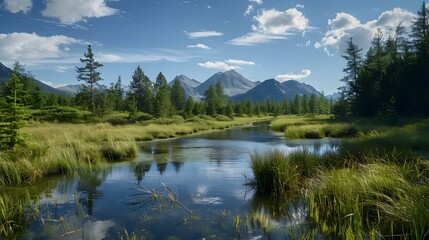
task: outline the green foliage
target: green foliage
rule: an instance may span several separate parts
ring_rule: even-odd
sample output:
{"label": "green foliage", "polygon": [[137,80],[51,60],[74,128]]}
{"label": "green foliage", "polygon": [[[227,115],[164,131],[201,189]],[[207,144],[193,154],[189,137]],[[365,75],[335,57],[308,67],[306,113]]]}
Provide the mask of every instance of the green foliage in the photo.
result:
{"label": "green foliage", "polygon": [[51,106],[53,107],[47,107],[37,111],[33,112],[32,117],[40,121],[58,122],[71,123],[78,123],[83,122],[90,119],[91,117],[91,112],[85,111],[80,110],[75,108],[69,107],[55,106]]}

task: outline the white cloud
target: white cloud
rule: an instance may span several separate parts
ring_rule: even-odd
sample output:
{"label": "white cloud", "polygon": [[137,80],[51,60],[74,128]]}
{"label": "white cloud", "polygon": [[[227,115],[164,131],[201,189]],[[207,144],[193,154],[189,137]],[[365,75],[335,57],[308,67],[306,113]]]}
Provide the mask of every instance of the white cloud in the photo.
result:
{"label": "white cloud", "polygon": [[315,48],[322,48],[328,55],[332,55],[332,50],[343,53],[347,47],[346,41],[351,37],[353,37],[353,42],[366,51],[370,47],[371,41],[378,28],[383,32],[384,37],[394,36],[396,27],[400,24],[408,29],[412,24],[415,14],[399,8],[395,8],[392,10],[386,11],[380,14],[380,15],[377,19],[369,21],[365,23],[361,23],[357,18],[350,14],[346,13],[337,13],[335,18],[327,21],[330,28],[325,34],[322,39],[314,44]]}
{"label": "white cloud", "polygon": [[272,42],[272,40],[288,39],[287,38],[287,37],[283,35],[276,35],[268,34],[257,32],[252,32],[237,38],[228,41],[227,43],[229,44],[243,46],[250,46],[259,45],[257,44]]}
{"label": "white cloud", "polygon": [[46,9],[42,11],[42,15],[46,17],[52,17],[57,18],[64,24],[73,24],[82,21],[86,21],[86,19],[95,17],[96,18],[114,15],[119,10],[108,7],[105,0],[90,0],[92,1],[84,0],[47,0],[47,4]]}
{"label": "white cloud", "polygon": [[299,80],[307,77],[311,75],[311,70],[307,69],[305,69],[300,72],[301,73],[296,74],[292,73],[278,75],[274,78],[279,81],[295,80]]}
{"label": "white cloud", "polygon": [[27,13],[32,7],[32,0],[4,0],[4,5],[7,10],[13,13],[17,13],[21,11],[24,13]]}
{"label": "white cloud", "polygon": [[187,48],[197,48],[209,50],[211,49],[210,47],[204,44],[198,44],[194,45],[188,45]]}
{"label": "white cloud", "polygon": [[255,62],[242,60],[233,59],[232,59],[225,60],[225,63],[235,65],[255,65]]}
{"label": "white cloud", "polygon": [[257,4],[261,4],[264,2],[261,0],[250,0],[248,1],[253,2]]}
{"label": "white cloud", "polygon": [[244,13],[245,16],[250,15],[254,10],[254,9],[253,5],[248,5],[248,6]]}
{"label": "white cloud", "polygon": [[98,54],[97,61],[104,63],[136,63],[151,62],[164,61],[162,60],[173,62],[185,62],[189,60],[193,56],[187,56],[179,54],[169,53],[163,53],[158,52],[154,53],[131,53],[133,54],[127,53],[102,53]]}
{"label": "white cloud", "polygon": [[302,8],[303,10],[304,6],[305,5],[299,4],[298,3],[295,7],[295,8],[299,9],[297,8]]}
{"label": "white cloud", "polygon": [[62,35],[57,35],[46,37],[37,35],[36,33],[22,33],[16,32],[9,34],[0,34],[0,56],[2,56],[2,61],[8,62],[28,60],[36,60],[54,58],[59,58],[65,54],[64,46],[75,44],[85,44],[83,41]]}
{"label": "white cloud", "polygon": [[273,34],[286,34],[292,31],[303,31],[307,29],[309,23],[308,19],[304,15],[304,14],[295,8],[292,8],[285,11],[278,11],[274,9],[270,10],[263,10],[258,16],[253,17],[258,22],[258,26],[256,26],[256,29],[262,32]]}
{"label": "white cloud", "polygon": [[293,35],[295,32],[304,31],[310,28],[308,19],[304,15],[304,14],[295,8],[292,8],[285,11],[279,11],[275,9],[268,10],[264,10],[260,11],[258,15],[253,17],[253,20],[257,22],[257,24],[252,26],[253,31],[242,36],[231,40],[226,43],[234,45],[250,46],[259,44],[264,43],[270,42],[277,39],[286,39],[286,35]]}
{"label": "white cloud", "polygon": [[225,71],[232,70],[236,70],[242,68],[239,66],[250,65],[255,65],[255,62],[242,60],[232,59],[227,59],[229,60],[221,61],[209,61],[202,63],[198,63],[199,66],[207,68],[216,69]]}
{"label": "white cloud", "polygon": [[204,31],[190,32],[186,32],[185,30],[185,34],[188,35],[189,38],[195,38],[212,37],[220,36],[224,35],[223,33],[215,31]]}
{"label": "white cloud", "polygon": [[67,67],[61,66],[57,66],[55,69],[55,71],[60,73],[64,73],[69,69]]}
{"label": "white cloud", "polygon": [[222,61],[209,61],[202,63],[198,63],[199,66],[207,68],[216,69],[225,71],[239,69],[241,68],[238,66],[231,66],[226,63]]}

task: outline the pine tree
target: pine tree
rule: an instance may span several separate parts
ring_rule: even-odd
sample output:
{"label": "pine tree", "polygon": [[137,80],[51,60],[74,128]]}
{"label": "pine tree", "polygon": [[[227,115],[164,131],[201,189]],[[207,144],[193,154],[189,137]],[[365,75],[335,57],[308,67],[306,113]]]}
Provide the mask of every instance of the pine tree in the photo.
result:
{"label": "pine tree", "polygon": [[137,107],[138,111],[140,111],[151,114],[153,113],[153,104],[154,100],[153,93],[153,85],[149,78],[145,75],[141,67],[139,65],[134,72],[130,86],[130,92],[135,98],[137,102]]}
{"label": "pine tree", "polygon": [[176,80],[173,84],[171,90],[171,100],[173,104],[176,111],[180,111],[185,109],[186,101],[185,91],[182,86],[180,82],[181,81]]}
{"label": "pine tree", "polygon": [[119,76],[117,82],[113,84],[112,82],[111,86],[109,90],[109,94],[108,95],[110,100],[112,101],[114,110],[117,111],[123,111],[124,106],[124,102],[123,97],[124,99],[124,94],[125,90],[122,84],[121,76]]}
{"label": "pine tree", "polygon": [[195,104],[193,99],[192,96],[189,96],[186,102],[186,109],[185,111],[187,116],[192,116],[193,114],[193,109]]}
{"label": "pine tree", "polygon": [[156,104],[155,105],[155,115],[158,117],[166,118],[171,116],[173,111],[173,106],[171,102],[170,93],[170,89],[164,76],[162,73],[159,73],[156,80],[155,88],[158,89],[155,100]]}
{"label": "pine tree", "polygon": [[25,139],[23,135],[20,131],[21,128],[26,125],[26,120],[28,117],[28,110],[24,104],[24,100],[23,96],[25,92],[23,90],[23,84],[22,84],[18,74],[17,68],[15,68],[11,78],[10,82],[7,83],[5,87],[7,90],[8,94],[5,95],[5,99],[1,100],[0,121],[0,149],[13,149],[18,144],[23,143]]}
{"label": "pine tree", "polygon": [[350,37],[347,42],[347,48],[344,55],[341,56],[347,61],[346,66],[342,71],[346,74],[341,81],[345,83],[344,87],[340,89],[345,95],[345,99],[350,100],[355,99],[358,91],[357,86],[357,82],[359,71],[362,63],[362,59],[361,52],[363,50],[353,43],[353,39],[354,38]]}
{"label": "pine tree", "polygon": [[218,98],[216,90],[214,86],[212,85],[211,84],[207,90],[206,90],[204,94],[205,98],[206,112],[208,115],[213,115],[217,114],[217,104]]}
{"label": "pine tree", "polygon": [[85,58],[79,60],[86,65],[83,67],[76,67],[76,72],[78,73],[77,78],[78,81],[83,81],[89,84],[90,100],[89,98],[91,112],[94,112],[95,108],[95,98],[94,87],[92,86],[103,79],[100,76],[100,72],[97,71],[98,68],[104,66],[98,62],[94,60],[94,54],[93,54],[91,45],[88,45],[87,50],[87,52],[83,54]]}
{"label": "pine tree", "polygon": [[313,93],[310,97],[309,104],[309,111],[312,115],[316,115],[319,114],[320,106],[319,99],[316,94]]}

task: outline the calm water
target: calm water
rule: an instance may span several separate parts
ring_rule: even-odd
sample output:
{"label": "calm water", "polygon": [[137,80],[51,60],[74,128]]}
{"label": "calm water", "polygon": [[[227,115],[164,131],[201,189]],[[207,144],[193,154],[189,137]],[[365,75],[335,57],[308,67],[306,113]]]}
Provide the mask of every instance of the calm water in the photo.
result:
{"label": "calm water", "polygon": [[[56,239],[60,237],[64,239],[117,239],[126,231],[148,239],[251,239],[282,238],[302,227],[306,220],[306,210],[299,198],[277,203],[259,197],[245,184],[252,176],[249,160],[249,153],[256,150],[262,151],[268,148],[278,147],[287,152],[305,147],[318,152],[334,149],[338,146],[338,141],[325,139],[314,141],[288,141],[280,134],[269,131],[266,125],[262,124],[254,127],[234,128],[226,131],[209,133],[169,140],[157,141],[140,144],[138,157],[134,161],[116,164],[103,171],[47,180],[40,189],[40,215],[35,223],[29,227],[23,238],[34,239]],[[169,194],[174,196],[174,202],[169,199]]]}

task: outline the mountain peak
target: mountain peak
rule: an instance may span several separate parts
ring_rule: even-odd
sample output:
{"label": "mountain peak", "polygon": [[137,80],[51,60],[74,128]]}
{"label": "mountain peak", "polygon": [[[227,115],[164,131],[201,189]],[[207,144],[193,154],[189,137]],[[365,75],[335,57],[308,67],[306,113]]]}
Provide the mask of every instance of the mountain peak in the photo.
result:
{"label": "mountain peak", "polygon": [[224,93],[228,96],[232,96],[244,93],[251,89],[257,85],[257,83],[251,81],[246,78],[240,74],[236,71],[232,69],[224,72],[218,72],[212,76],[199,86],[197,88],[198,93],[202,96],[207,89],[208,89],[210,85],[214,85],[219,82],[224,89]]}

